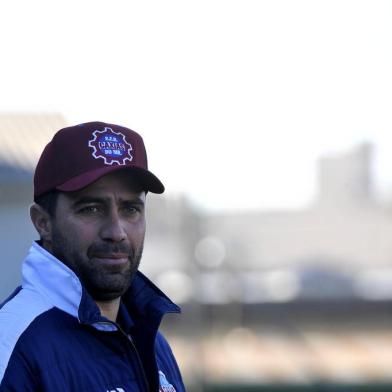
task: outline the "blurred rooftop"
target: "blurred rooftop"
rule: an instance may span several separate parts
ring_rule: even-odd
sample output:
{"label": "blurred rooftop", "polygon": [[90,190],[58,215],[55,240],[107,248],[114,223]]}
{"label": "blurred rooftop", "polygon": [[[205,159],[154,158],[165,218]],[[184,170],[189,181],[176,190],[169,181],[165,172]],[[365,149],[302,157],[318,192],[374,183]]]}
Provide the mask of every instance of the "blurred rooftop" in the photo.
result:
{"label": "blurred rooftop", "polygon": [[0,144],[0,169],[3,171],[7,170],[13,174],[17,172],[32,173],[40,155],[44,147],[52,137],[55,131],[67,125],[64,119],[61,115],[55,114],[44,114],[40,115],[34,114],[0,114],[0,134],[2,142]]}

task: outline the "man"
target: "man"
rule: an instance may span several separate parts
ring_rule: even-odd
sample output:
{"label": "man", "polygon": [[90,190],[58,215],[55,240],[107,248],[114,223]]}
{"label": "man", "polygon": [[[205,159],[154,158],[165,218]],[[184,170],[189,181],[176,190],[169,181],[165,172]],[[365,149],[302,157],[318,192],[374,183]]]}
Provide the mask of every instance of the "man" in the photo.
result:
{"label": "man", "polygon": [[146,153],[142,138],[136,132],[120,126],[98,122],[92,122],[62,129],[55,134],[42,153],[34,175],[34,204],[31,208],[31,219],[41,238],[31,248],[22,268],[22,285],[0,307],[0,391],[80,391],[109,392],[150,391],[179,392],[185,390],[178,367],[168,344],[162,335],[157,331],[162,317],[166,312],[179,312],[179,308],[174,304],[137,269],[142,255],[145,230],[145,201],[147,192],[163,193],[164,187],[158,178],[148,170]]}

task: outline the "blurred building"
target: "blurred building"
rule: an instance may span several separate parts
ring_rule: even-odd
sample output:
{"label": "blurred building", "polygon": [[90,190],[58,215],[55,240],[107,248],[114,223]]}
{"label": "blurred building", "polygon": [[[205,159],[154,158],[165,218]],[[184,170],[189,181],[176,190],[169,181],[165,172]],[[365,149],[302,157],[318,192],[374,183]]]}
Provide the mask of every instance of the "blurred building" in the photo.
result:
{"label": "blurred building", "polygon": [[[238,285],[242,280],[242,286],[237,289],[241,296],[240,300],[246,302],[284,301],[301,297],[338,298],[352,296],[385,299],[392,298],[392,244],[390,237],[392,226],[392,214],[390,208],[377,203],[372,191],[370,171],[372,156],[372,147],[365,144],[348,153],[319,159],[319,192],[314,204],[305,210],[265,212],[255,211],[205,216],[202,220],[202,231],[206,247],[220,249],[221,255],[209,262],[205,257],[202,262],[208,266],[234,274]],[[222,296],[221,290],[217,290],[216,297]],[[232,293],[227,293],[229,300]]]}
{"label": "blurred building", "polygon": [[0,298],[5,298],[16,286],[20,280],[20,265],[26,254],[32,240],[37,238],[29,216],[29,207],[33,200],[32,175],[33,171],[44,146],[51,138],[55,131],[66,125],[61,115],[40,115],[2,114],[0,119],[0,237],[2,254],[0,264],[1,271],[0,278]]}

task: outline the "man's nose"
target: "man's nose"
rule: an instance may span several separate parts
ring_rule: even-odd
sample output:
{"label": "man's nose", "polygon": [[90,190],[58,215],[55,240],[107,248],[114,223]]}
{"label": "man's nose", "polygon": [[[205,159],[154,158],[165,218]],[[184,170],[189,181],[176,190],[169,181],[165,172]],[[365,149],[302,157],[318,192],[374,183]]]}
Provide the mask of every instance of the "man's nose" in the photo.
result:
{"label": "man's nose", "polygon": [[105,221],[101,230],[101,236],[103,240],[115,242],[120,242],[126,239],[126,232],[124,227],[124,223],[121,218],[117,212],[111,212],[107,217]]}

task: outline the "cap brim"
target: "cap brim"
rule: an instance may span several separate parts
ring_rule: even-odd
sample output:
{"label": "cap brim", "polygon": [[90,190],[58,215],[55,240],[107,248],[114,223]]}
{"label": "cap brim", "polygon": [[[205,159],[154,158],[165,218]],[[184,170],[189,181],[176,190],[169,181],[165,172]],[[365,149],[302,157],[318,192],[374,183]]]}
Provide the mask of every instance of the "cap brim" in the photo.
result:
{"label": "cap brim", "polygon": [[82,189],[96,181],[103,176],[110,173],[121,170],[128,171],[135,176],[136,181],[142,186],[144,190],[154,193],[160,194],[164,192],[165,189],[162,183],[154,174],[147,170],[139,167],[129,166],[121,166],[110,166],[101,168],[79,175],[56,187],[57,190],[67,192],[76,191]]}

